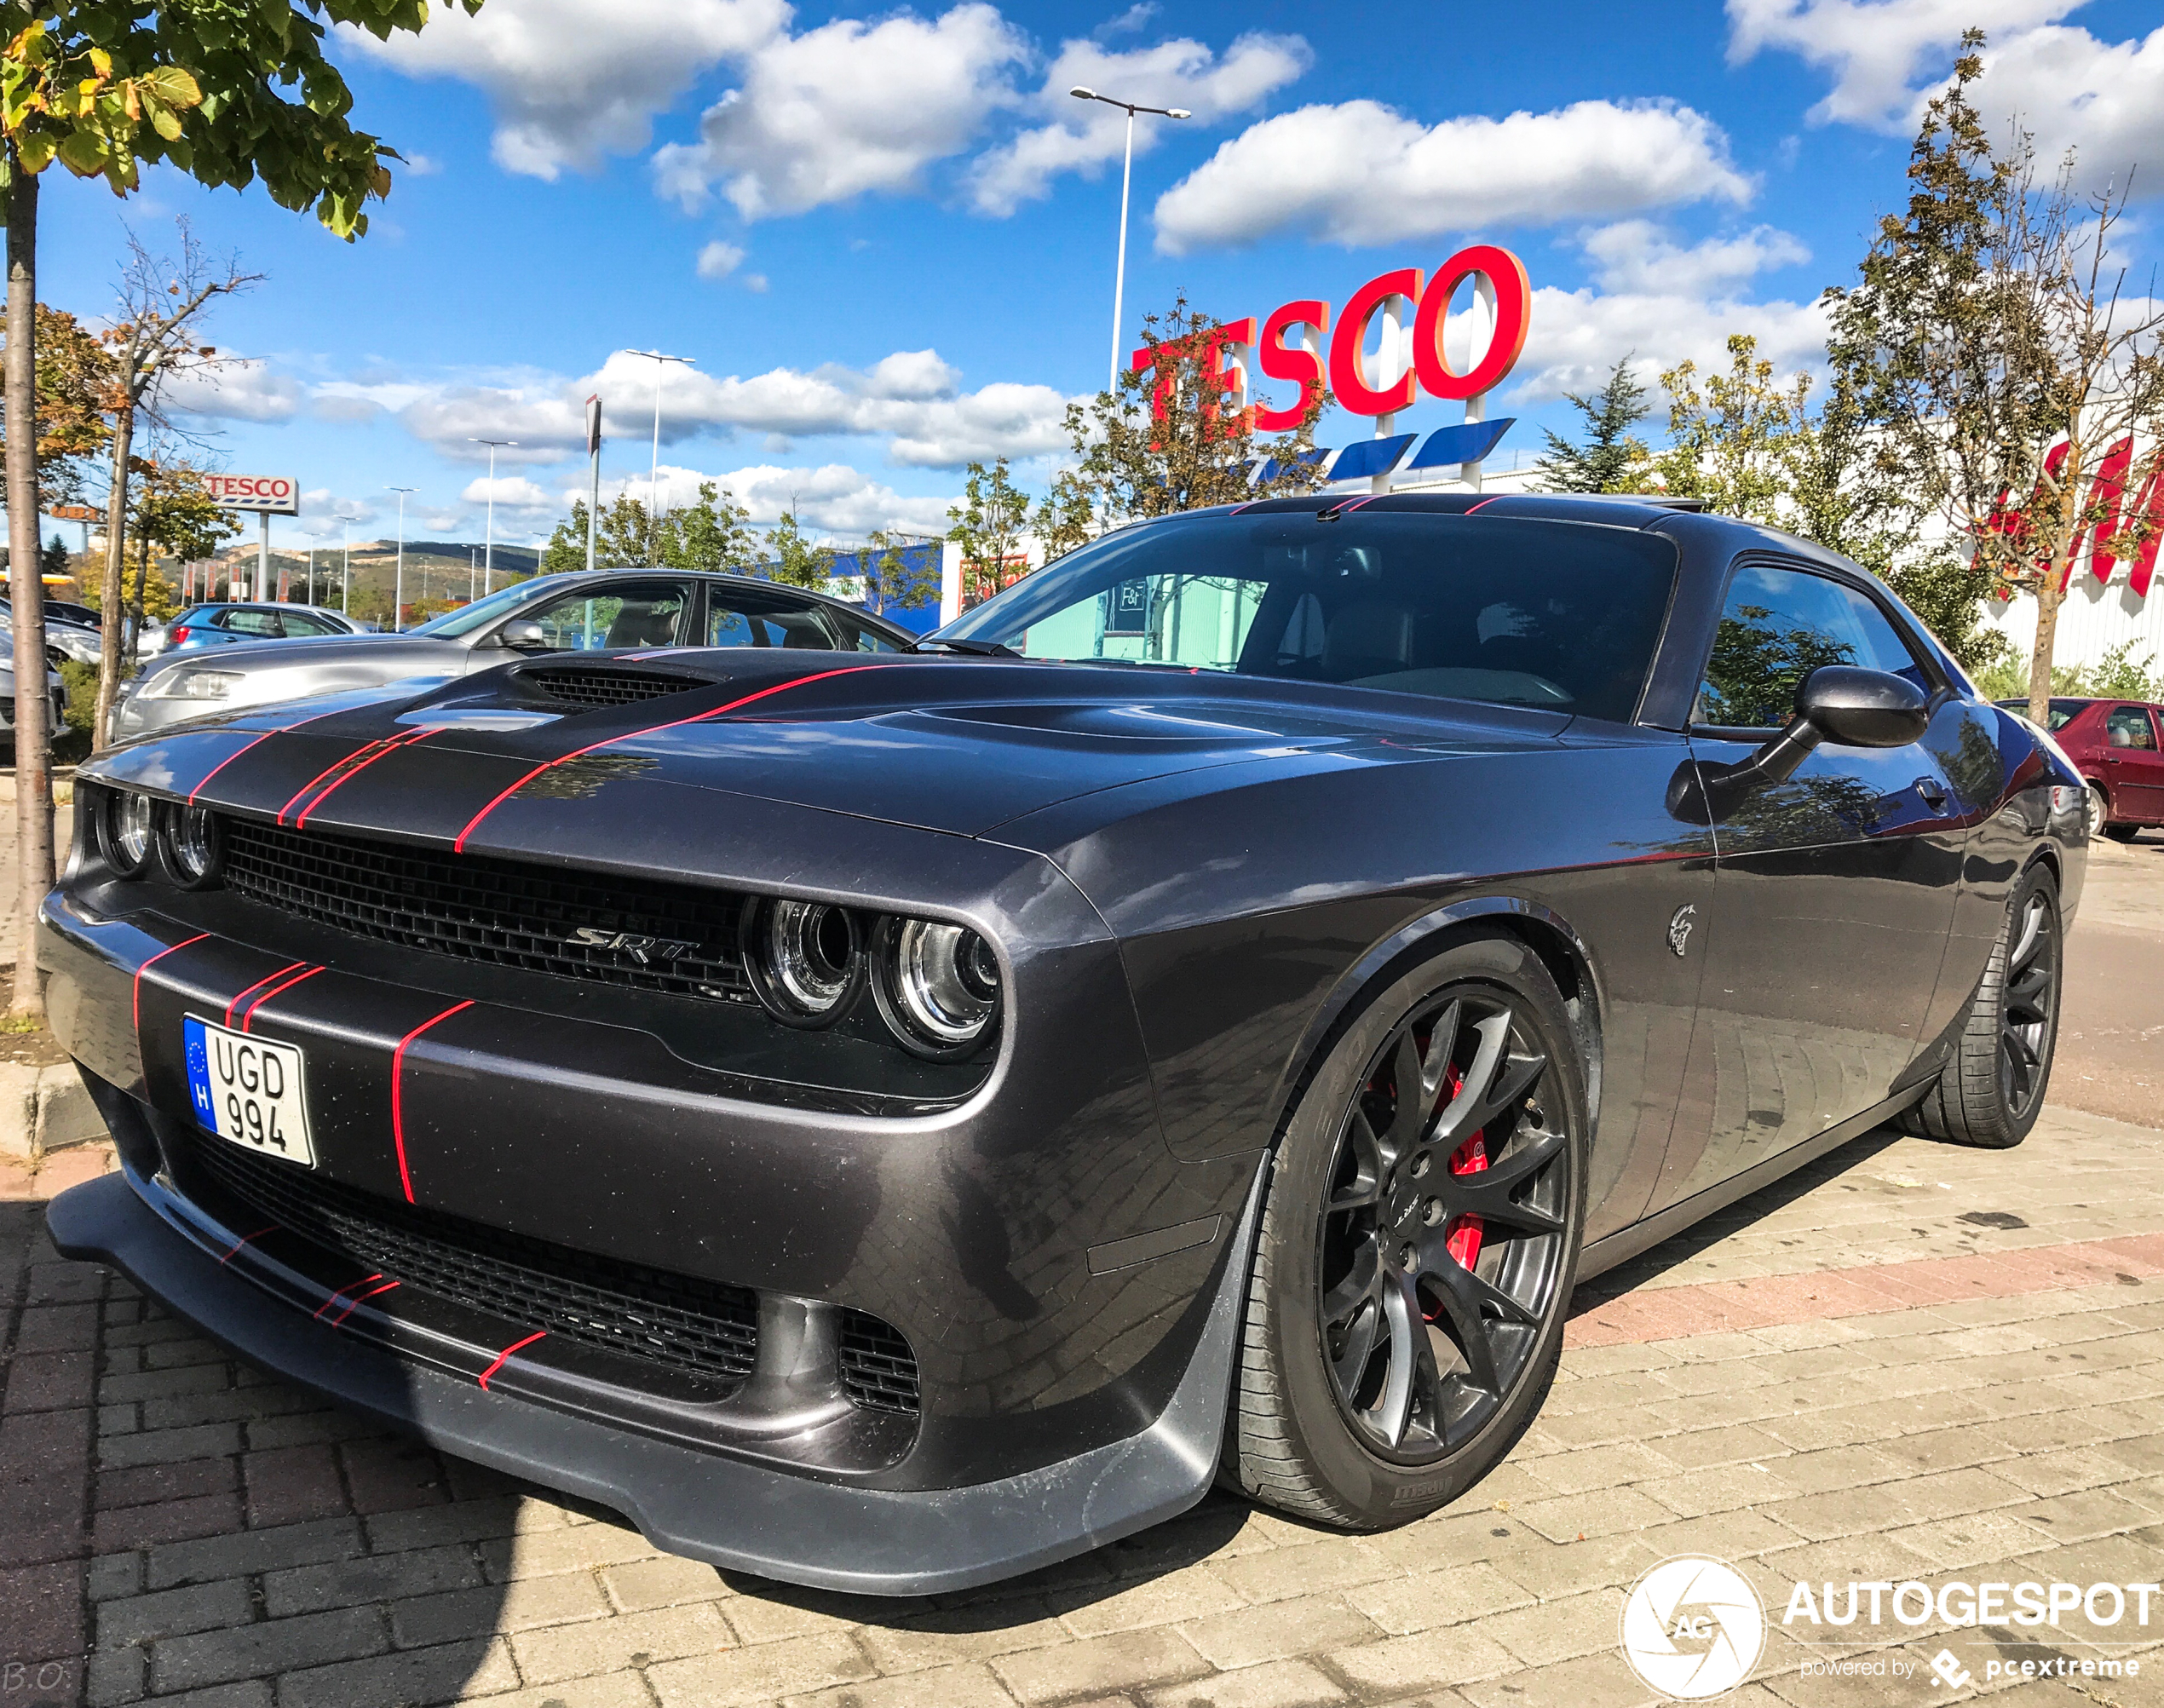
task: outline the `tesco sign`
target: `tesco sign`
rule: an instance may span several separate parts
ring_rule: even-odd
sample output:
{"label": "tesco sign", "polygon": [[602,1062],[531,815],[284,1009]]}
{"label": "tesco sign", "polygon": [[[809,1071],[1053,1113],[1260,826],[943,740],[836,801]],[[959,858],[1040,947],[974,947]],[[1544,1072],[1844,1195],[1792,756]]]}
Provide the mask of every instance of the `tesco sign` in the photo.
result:
{"label": "tesco sign", "polygon": [[[1420,395],[1467,403],[1469,421],[1480,419],[1479,400],[1509,376],[1522,353],[1529,328],[1531,290],[1525,267],[1514,252],[1483,244],[1460,250],[1430,276],[1416,267],[1384,272],[1359,287],[1333,319],[1332,304],[1315,298],[1284,302],[1263,319],[1258,340],[1253,316],[1224,324],[1205,335],[1206,348],[1199,354],[1204,386],[1222,388],[1235,407],[1252,407],[1258,431],[1281,432],[1295,428],[1311,404],[1328,395],[1351,414],[1377,418],[1378,432],[1388,433],[1396,413],[1412,406]],[[1444,348],[1451,297],[1470,279],[1490,331],[1485,349],[1461,370]],[[1249,373],[1250,354],[1263,377],[1298,388],[1281,406],[1255,396]],[[1161,372],[1153,395],[1154,413],[1164,415],[1173,375]],[[1140,374],[1155,366],[1156,352],[1148,348],[1134,352],[1133,369]],[[1379,353],[1371,362],[1364,350],[1376,321],[1382,321]],[[1157,346],[1169,356],[1186,354],[1183,342]]]}
{"label": "tesco sign", "polygon": [[204,488],[213,501],[222,507],[278,514],[297,515],[299,494],[296,479],[244,474],[209,474],[202,477]]}

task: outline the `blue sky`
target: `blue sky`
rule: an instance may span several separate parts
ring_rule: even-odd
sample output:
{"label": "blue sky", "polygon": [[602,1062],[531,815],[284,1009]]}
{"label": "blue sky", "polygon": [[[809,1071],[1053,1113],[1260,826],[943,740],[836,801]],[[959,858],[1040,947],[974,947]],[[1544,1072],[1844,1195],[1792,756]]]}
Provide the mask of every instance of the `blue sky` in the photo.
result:
{"label": "blue sky", "polygon": [[[706,475],[734,488],[763,522],[787,504],[829,532],[940,526],[966,460],[1005,451],[1033,486],[1057,466],[1062,403],[1105,382],[1119,187],[1118,135],[1063,92],[1077,80],[1197,114],[1145,133],[1136,161],[1126,329],[1179,289],[1227,319],[1309,295],[1339,303],[1376,272],[1436,265],[1466,240],[1505,242],[1522,255],[1538,293],[1525,357],[1488,411],[1522,417],[1499,456],[1538,449],[1538,423],[1564,423],[1559,396],[1632,352],[1650,371],[1752,330],[1783,365],[1808,364],[1821,342],[1816,293],[1850,277],[1875,217],[1899,202],[1913,119],[1970,21],[1994,34],[1983,98],[1997,121],[2018,114],[2050,153],[2074,145],[2093,180],[2164,153],[2164,35],[2152,0],[1868,0],[1499,8],[990,5],[881,10],[755,0],[489,0],[477,20],[440,13],[417,42],[339,44],[360,121],[409,157],[365,239],[348,246],[256,193],[205,193],[162,172],[130,204],[54,175],[43,203],[43,294],[86,315],[106,307],[127,220],[153,249],[170,247],[176,216],[268,280],[219,313],[211,336],[247,361],[181,397],[225,468],[298,475],[309,502],[279,544],[388,534],[394,486],[412,486],[408,536],[479,538],[488,483],[473,434],[521,440],[497,469],[497,538],[525,543],[564,513],[584,478],[580,400],[598,383],[607,409],[605,484],[647,482],[652,365],[612,352],[655,347],[698,359],[667,377],[661,453],[666,497]],[[1332,412],[1324,442],[1364,435],[1367,423]],[[1401,426],[1442,425],[1456,407],[1424,402]],[[2132,243],[2140,262],[2155,204],[2136,203]]]}

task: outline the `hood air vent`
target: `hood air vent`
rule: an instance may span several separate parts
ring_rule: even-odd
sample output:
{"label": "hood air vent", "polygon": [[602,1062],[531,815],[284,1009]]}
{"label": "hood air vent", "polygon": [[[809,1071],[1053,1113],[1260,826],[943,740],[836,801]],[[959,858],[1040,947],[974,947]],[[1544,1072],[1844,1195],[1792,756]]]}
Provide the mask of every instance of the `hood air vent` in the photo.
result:
{"label": "hood air vent", "polygon": [[619,706],[712,686],[707,679],[670,672],[640,670],[597,664],[561,666],[519,671],[521,682],[550,699],[588,709]]}

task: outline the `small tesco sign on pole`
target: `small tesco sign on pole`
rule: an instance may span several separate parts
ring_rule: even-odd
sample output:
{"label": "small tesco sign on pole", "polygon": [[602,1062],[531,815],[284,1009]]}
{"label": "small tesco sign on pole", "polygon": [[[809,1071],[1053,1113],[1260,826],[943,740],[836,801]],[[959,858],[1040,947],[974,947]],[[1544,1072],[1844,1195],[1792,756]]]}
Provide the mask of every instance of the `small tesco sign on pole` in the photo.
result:
{"label": "small tesco sign on pole", "polygon": [[204,487],[214,502],[223,507],[273,514],[297,515],[299,497],[298,481],[292,478],[249,474],[211,474],[203,476]]}

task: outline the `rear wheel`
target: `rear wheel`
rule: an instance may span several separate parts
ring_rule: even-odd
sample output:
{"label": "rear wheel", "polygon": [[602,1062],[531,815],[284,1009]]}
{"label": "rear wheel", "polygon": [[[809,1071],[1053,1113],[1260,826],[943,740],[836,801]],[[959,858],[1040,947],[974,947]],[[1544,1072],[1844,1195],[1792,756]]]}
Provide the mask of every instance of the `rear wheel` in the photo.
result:
{"label": "rear wheel", "polygon": [[1275,1159],[1252,1277],[1229,1470],[1252,1497],[1292,1514],[1369,1530],[1409,1521],[1453,1498],[1499,1463],[1536,1413],[1555,1373],[1581,1234],[1587,1115],[1582,1065],[1567,1011],[1545,968],[1521,941],[1500,934],[1465,940],[1383,993],[1338,1043],[1309,1086]]}
{"label": "rear wheel", "polygon": [[2033,866],[2013,890],[1998,940],[1971,1002],[1964,1027],[1939,1076],[1914,1113],[1913,1124],[1930,1136],[1988,1147],[2011,1147],[2027,1136],[2042,1107],[2055,1050],[2061,977],[2061,925],[2057,885],[2048,866]]}
{"label": "rear wheel", "polygon": [[2130,823],[2107,823],[2104,826],[2104,834],[2115,842],[2127,843],[2133,842],[2138,835],[2142,826]]}

